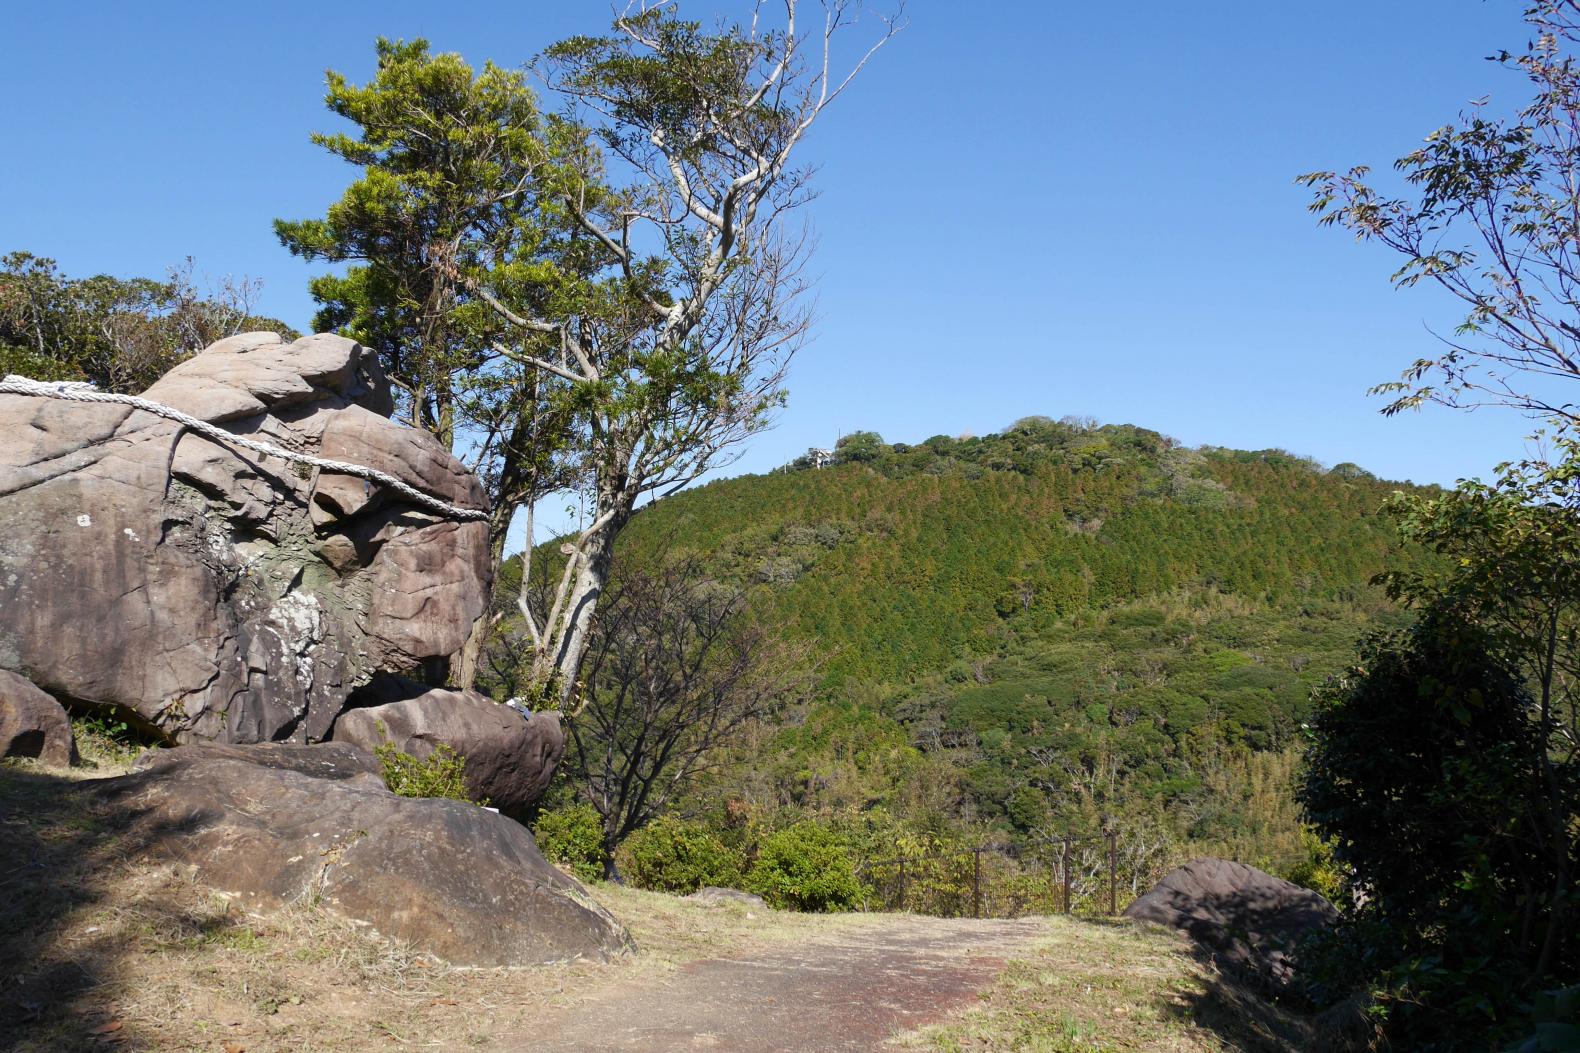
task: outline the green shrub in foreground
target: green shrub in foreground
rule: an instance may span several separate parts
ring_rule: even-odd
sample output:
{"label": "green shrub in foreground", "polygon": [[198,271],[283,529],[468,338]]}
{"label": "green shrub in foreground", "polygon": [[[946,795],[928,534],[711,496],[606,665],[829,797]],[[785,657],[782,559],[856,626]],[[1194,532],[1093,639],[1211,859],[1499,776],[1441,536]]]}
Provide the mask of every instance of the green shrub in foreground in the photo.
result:
{"label": "green shrub in foreground", "polygon": [[702,823],[666,816],[633,833],[621,846],[617,853],[619,867],[631,884],[642,889],[687,895],[705,886],[738,887],[742,874],[742,859]]}
{"label": "green shrub in foreground", "polygon": [[539,848],[549,861],[568,867],[581,880],[595,880],[603,876],[602,821],[595,809],[586,804],[577,804],[541,813],[532,827]]}
{"label": "green shrub in foreground", "polygon": [[763,896],[768,903],[776,908],[818,912],[852,910],[862,901],[862,887],[856,876],[848,845],[830,828],[812,821],[801,821],[769,836],[761,843],[758,857],[747,878],[747,888]]}

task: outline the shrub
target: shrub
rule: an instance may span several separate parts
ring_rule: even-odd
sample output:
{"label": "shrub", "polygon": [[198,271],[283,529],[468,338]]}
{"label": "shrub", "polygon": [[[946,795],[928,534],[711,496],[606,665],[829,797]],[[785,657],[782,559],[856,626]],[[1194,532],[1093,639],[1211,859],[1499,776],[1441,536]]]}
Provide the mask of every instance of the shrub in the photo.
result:
{"label": "shrub", "polygon": [[849,910],[858,905],[863,893],[846,843],[827,827],[811,821],[801,821],[771,835],[761,843],[758,857],[747,878],[748,889],[761,894],[773,907],[816,912]]}
{"label": "shrub", "polygon": [[547,859],[568,868],[581,880],[595,880],[603,876],[602,821],[595,809],[584,803],[541,813],[532,828],[539,848]]}
{"label": "shrub", "polygon": [[72,717],[71,722],[75,741],[82,760],[92,766],[106,765],[115,766],[129,765],[145,746],[124,720],[112,713]]}
{"label": "shrub", "polygon": [[666,816],[633,833],[621,846],[616,857],[622,873],[637,888],[687,895],[705,886],[736,887],[741,881],[743,860],[702,823]]}
{"label": "shrub", "polygon": [[[1437,603],[1407,630],[1378,634],[1363,642],[1355,670],[1319,690],[1301,798],[1313,825],[1369,895],[1355,913],[1365,969],[1350,972],[1351,980],[1371,980],[1394,1048],[1450,1051],[1493,1048],[1489,1037],[1516,1025],[1518,993],[1549,977],[1572,975],[1580,944],[1563,914],[1576,855],[1555,859],[1543,838],[1545,750],[1525,681],[1497,649],[1498,639],[1448,603]],[[1559,769],[1553,777],[1565,816],[1576,814],[1573,777]],[[1550,927],[1551,961],[1542,958],[1543,936]]]}
{"label": "shrub", "polygon": [[440,743],[426,759],[421,760],[401,751],[392,743],[387,742],[375,748],[375,753],[381,764],[383,778],[388,788],[397,795],[414,798],[448,798],[486,806],[487,799],[473,799],[469,794],[464,780],[465,759],[449,746]]}
{"label": "shrub", "polygon": [[1334,860],[1331,844],[1322,840],[1310,830],[1302,830],[1301,838],[1304,855],[1293,864],[1284,875],[1286,880],[1316,892],[1335,904],[1346,902],[1347,878],[1342,866]]}

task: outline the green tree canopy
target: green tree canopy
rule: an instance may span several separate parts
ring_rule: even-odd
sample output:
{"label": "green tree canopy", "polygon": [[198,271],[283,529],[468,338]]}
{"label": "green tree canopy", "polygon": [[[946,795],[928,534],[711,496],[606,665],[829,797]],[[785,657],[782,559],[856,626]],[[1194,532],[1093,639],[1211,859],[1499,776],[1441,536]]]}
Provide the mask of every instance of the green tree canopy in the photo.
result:
{"label": "green tree canopy", "polygon": [[224,337],[243,331],[270,330],[294,337],[295,333],[282,322],[253,315],[250,307],[259,287],[257,282],[226,279],[205,293],[194,283],[191,262],[172,268],[164,280],[142,278],[120,279],[104,274],[76,280],[63,275],[54,260],[17,250],[0,258],[0,376],[13,372],[39,380],[86,380],[105,390],[125,393],[141,391],[186,357]]}

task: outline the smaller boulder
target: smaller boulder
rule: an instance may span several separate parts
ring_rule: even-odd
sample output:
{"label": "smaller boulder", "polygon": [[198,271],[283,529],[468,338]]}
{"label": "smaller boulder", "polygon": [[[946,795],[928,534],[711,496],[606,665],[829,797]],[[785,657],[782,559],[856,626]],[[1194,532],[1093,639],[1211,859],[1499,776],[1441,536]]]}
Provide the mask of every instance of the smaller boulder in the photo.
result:
{"label": "smaller boulder", "polygon": [[761,896],[739,890],[712,886],[706,886],[684,898],[711,906],[732,903],[739,904],[749,909],[768,910],[769,908]]}
{"label": "smaller boulder", "polygon": [[1288,989],[1294,978],[1293,950],[1298,939],[1311,931],[1333,925],[1338,920],[1338,911],[1321,895],[1242,863],[1209,857],[1197,859],[1171,872],[1124,911],[1126,917],[1180,929],[1212,953],[1215,959],[1280,994]]}
{"label": "smaller boulder", "polygon": [[248,911],[265,914],[299,902],[315,903],[388,938],[405,942],[458,966],[531,966],[575,959],[606,959],[630,946],[625,930],[576,883],[545,862],[525,826],[461,801],[399,798],[382,785],[375,760],[345,742],[312,745],[279,743],[242,746],[195,744],[145,752],[131,774],[92,782],[90,790],[129,819],[130,846],[147,857],[190,866],[196,879],[234,898]]}
{"label": "smaller boulder", "polygon": [[63,767],[70,765],[77,757],[73,733],[68,716],[58,701],[25,678],[10,671],[0,670],[0,756],[35,758],[48,765]]}
{"label": "smaller boulder", "polygon": [[349,743],[371,753],[385,742],[420,760],[426,760],[439,745],[447,745],[466,760],[465,775],[469,794],[511,817],[520,817],[545,793],[564,751],[564,735],[557,712],[525,715],[478,692],[429,689],[392,678],[382,678],[372,686],[374,698],[416,689],[421,694],[343,712],[337,720],[331,737],[334,742]]}

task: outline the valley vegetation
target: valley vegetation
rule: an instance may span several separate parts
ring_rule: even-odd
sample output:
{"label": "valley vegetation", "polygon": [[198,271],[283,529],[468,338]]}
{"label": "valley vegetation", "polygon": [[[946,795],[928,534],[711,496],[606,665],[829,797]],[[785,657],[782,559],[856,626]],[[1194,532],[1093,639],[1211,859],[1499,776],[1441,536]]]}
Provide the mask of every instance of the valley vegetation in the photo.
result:
{"label": "valley vegetation", "polygon": [[[1390,566],[1423,566],[1422,549],[1404,544],[1381,506],[1397,488],[1350,464],[1329,470],[1287,452],[1186,448],[1141,427],[1028,418],[993,436],[890,445],[868,432],[846,437],[824,469],[800,461],[772,474],[723,480],[655,503],[635,517],[618,550],[617,578],[685,564],[697,590],[739,592],[749,600],[736,617],[805,647],[815,680],[745,726],[704,771],[683,773],[663,837],[689,836],[720,862],[715,872],[655,880],[683,891],[744,873],[777,830],[820,825],[853,872],[869,860],[995,845],[1025,862],[1015,870],[1029,902],[1049,893],[1047,862],[1064,838],[1119,832],[1124,886],[1133,895],[1187,857],[1207,853],[1236,857],[1335,891],[1324,848],[1302,823],[1293,793],[1312,690],[1345,667],[1357,637],[1404,616],[1372,578]],[[518,660],[504,608],[503,637],[487,663],[500,693],[514,690]],[[937,867],[935,898],[949,910],[970,909],[958,892],[971,857]],[[1082,848],[1076,890],[1095,906],[1102,850]],[[586,807],[590,773],[569,758],[562,806]],[[637,831],[622,858],[636,864],[648,836]],[[877,891],[850,883],[842,898],[848,907]],[[599,707],[607,685],[588,681],[589,707]],[[912,905],[930,895],[912,872]]]}

